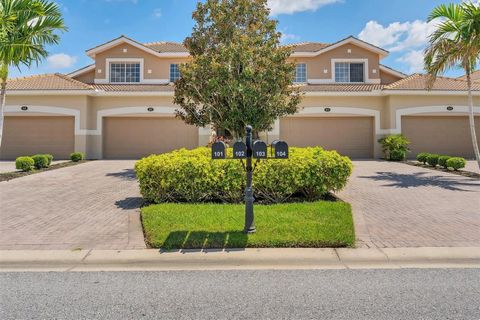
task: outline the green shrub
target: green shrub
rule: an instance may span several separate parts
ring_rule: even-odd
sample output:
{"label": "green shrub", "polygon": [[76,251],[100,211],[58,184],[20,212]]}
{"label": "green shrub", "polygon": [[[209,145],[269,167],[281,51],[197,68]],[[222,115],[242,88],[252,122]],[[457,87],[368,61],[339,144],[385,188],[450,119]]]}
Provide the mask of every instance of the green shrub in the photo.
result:
{"label": "green shrub", "polygon": [[427,163],[431,166],[436,167],[438,163],[439,155],[437,154],[429,154],[427,158]]}
{"label": "green shrub", "polygon": [[447,163],[448,159],[449,159],[452,157],[443,155],[438,158],[438,165],[445,168],[446,170],[447,168]]}
{"label": "green shrub", "polygon": [[456,171],[456,170],[464,168],[466,164],[466,160],[464,158],[458,157],[452,157],[447,160],[446,165],[447,167],[452,168]]}
{"label": "green shrub", "polygon": [[53,155],[49,154],[45,154],[46,158],[47,156],[48,162],[48,166],[50,166],[54,158]]}
{"label": "green shrub", "polygon": [[[183,149],[160,155],[153,155],[142,159],[136,163],[135,168],[142,196],[148,201],[153,203],[170,202],[192,202],[211,201],[232,202],[237,203],[242,201],[245,177],[245,173],[240,160],[211,160],[211,150],[203,147],[192,150]],[[347,157],[343,157],[334,151],[326,151],[318,148],[290,148],[289,159],[260,161],[255,167],[253,183],[256,197],[267,203],[276,203],[285,201],[294,195],[302,195],[311,199],[320,197],[328,192],[342,189],[346,184],[352,170],[352,163]],[[232,149],[227,149],[227,156],[232,156]]]}
{"label": "green shrub", "polygon": [[21,170],[25,172],[30,171],[33,169],[35,163],[33,159],[32,158],[27,156],[22,156],[24,157],[20,157],[16,158],[16,162],[15,162],[17,171],[18,170]]}
{"label": "green shrub", "polygon": [[421,163],[425,164],[427,163],[427,159],[430,154],[428,153],[418,153],[416,157],[417,161],[421,162]]}
{"label": "green shrub", "polygon": [[70,156],[71,161],[76,162],[80,162],[78,161],[84,160],[84,154],[80,152],[73,152],[75,153],[71,153]]}
{"label": "green shrub", "polygon": [[393,161],[399,161],[404,160],[408,151],[409,151],[408,146],[411,142],[406,139],[406,137],[401,134],[397,134],[395,135],[390,135],[386,137],[379,139],[378,141],[382,146],[382,150],[384,154],[386,160]]}
{"label": "green shrub", "polygon": [[34,161],[34,165],[36,169],[40,169],[48,167],[48,158],[46,155],[40,154],[38,154],[31,157]]}

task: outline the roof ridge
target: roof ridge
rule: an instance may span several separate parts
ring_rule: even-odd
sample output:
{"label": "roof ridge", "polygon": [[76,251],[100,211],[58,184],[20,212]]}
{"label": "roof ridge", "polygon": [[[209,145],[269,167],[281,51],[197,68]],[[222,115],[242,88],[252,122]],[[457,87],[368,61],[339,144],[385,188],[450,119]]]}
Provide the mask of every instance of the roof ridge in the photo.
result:
{"label": "roof ridge", "polygon": [[62,78],[75,84],[77,84],[89,89],[91,89],[93,88],[89,85],[85,83],[72,78],[64,74],[58,73],[53,74]]}
{"label": "roof ridge", "polygon": [[27,79],[43,77],[48,76],[53,76],[56,74],[54,73],[45,73],[43,74],[37,74],[25,76],[21,76],[13,78],[8,79],[8,82],[15,81],[23,80]]}
{"label": "roof ridge", "polygon": [[404,78],[389,84],[384,87],[387,89],[391,89],[396,87],[403,83],[419,76],[421,75],[418,73],[414,73]]}

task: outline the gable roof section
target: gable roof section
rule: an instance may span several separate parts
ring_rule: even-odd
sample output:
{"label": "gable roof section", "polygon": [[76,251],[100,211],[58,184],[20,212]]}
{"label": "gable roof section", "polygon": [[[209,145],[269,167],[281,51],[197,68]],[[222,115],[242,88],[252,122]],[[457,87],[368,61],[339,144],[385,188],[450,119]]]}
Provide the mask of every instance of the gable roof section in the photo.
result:
{"label": "gable roof section", "polygon": [[[477,70],[472,73],[471,74],[471,80],[474,81],[480,81],[480,70]],[[458,79],[462,80],[466,80],[466,75],[465,75],[458,77]]]}
{"label": "gable roof section", "polygon": [[[405,78],[390,84],[384,87],[385,90],[428,90],[427,85],[428,75],[422,74],[414,74]],[[437,78],[431,90],[444,91],[467,91],[467,82],[463,80],[453,78],[443,77],[437,77]],[[480,83],[472,83],[472,91],[480,91]]]}
{"label": "gable roof section", "polygon": [[381,64],[380,63],[379,68],[382,72],[385,72],[401,78],[403,79],[403,78],[407,77],[407,75],[399,71],[387,66]]}
{"label": "gable roof section", "polygon": [[[294,50],[291,57],[313,57],[329,51],[339,47],[346,44],[352,44],[356,45],[365,49],[376,53],[380,55],[380,58],[383,58],[387,56],[389,52],[388,51],[352,36],[346,38],[332,44],[310,43],[302,43],[297,45],[298,49],[294,45]],[[310,51],[298,51],[303,48]],[[317,50],[312,52],[315,48],[315,45],[317,45]]]}
{"label": "gable roof section", "polygon": [[70,77],[75,77],[80,75],[91,71],[95,69],[95,64],[91,64],[76,70],[68,74],[66,74]]}
{"label": "gable roof section", "polygon": [[[95,47],[87,50],[86,52],[89,57],[94,58],[96,54],[105,51],[118,45],[124,43],[126,43],[155,56],[162,57],[184,57],[188,56],[188,52],[184,51],[179,51],[179,46],[171,42],[166,42],[163,44],[157,43],[143,44],[123,35],[119,37],[109,41],[105,43]],[[177,51],[165,51],[163,52],[155,50],[159,48],[159,47],[171,49],[175,49]]]}
{"label": "gable roof section", "polygon": [[41,90],[39,91],[54,90],[56,91],[61,90],[93,90],[90,86],[84,83],[71,78],[65,75],[57,73],[53,74],[46,74],[24,77],[9,79],[7,83],[7,90]]}
{"label": "gable roof section", "polygon": [[180,53],[188,53],[188,51],[186,47],[182,44],[181,43],[164,41],[160,41],[158,42],[144,43],[144,47],[145,46],[151,49],[160,53],[171,52],[171,53],[175,52]]}

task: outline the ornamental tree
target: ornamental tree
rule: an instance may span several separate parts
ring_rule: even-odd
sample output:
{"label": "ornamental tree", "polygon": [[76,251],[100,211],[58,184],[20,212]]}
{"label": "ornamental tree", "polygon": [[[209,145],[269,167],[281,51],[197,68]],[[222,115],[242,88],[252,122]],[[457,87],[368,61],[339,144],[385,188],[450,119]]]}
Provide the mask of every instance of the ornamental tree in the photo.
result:
{"label": "ornamental tree", "polygon": [[228,130],[235,138],[243,138],[245,126],[249,123],[256,132],[266,131],[271,129],[275,120],[279,117],[295,113],[302,96],[298,87],[292,86],[295,65],[287,61],[291,53],[291,49],[280,45],[281,34],[277,31],[277,21],[270,19],[266,0],[207,0],[203,3],[198,3],[192,17],[196,22],[191,35],[184,42],[191,56],[191,60],[180,66],[181,78],[176,82],[174,102],[180,106],[176,115],[189,124],[201,127],[210,125]]}

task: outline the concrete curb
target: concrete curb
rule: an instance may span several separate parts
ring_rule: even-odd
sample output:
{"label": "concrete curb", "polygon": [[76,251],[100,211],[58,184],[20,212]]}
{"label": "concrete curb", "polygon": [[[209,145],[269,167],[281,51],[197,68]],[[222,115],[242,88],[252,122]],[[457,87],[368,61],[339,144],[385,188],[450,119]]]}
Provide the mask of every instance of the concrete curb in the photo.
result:
{"label": "concrete curb", "polygon": [[60,250],[6,250],[0,251],[0,271],[146,271],[179,270],[278,269],[367,269],[376,268],[380,269],[391,268],[480,268],[480,247],[468,248],[404,248],[368,249],[364,248],[356,249],[343,248],[335,249],[292,248],[278,249],[271,248],[253,249],[199,250],[184,250],[172,252],[164,252],[154,249],[132,250],[80,250],[76,251]]}

